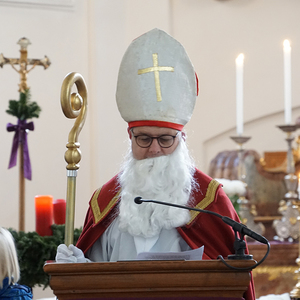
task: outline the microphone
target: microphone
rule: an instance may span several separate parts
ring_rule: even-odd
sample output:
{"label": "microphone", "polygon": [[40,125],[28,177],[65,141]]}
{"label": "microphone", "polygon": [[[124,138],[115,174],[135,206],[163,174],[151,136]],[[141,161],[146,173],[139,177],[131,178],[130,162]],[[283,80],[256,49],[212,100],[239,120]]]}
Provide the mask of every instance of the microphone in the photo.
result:
{"label": "microphone", "polygon": [[141,198],[143,197],[136,197],[134,200],[135,203],[138,204],[142,204],[144,202],[150,202],[146,200],[146,201]]}
{"label": "microphone", "polygon": [[[137,204],[141,204],[144,202],[150,202],[158,204],[191,210],[210,214],[214,215],[220,218],[223,222],[232,227],[235,233],[235,240],[234,244],[235,254],[230,255],[226,258],[233,260],[245,260],[252,259],[252,255],[245,255],[246,244],[244,240],[244,235],[247,235],[260,242],[267,245],[268,249],[264,257],[258,262],[254,265],[250,267],[242,268],[234,267],[227,263],[221,255],[217,257],[229,268],[236,270],[251,270],[255,268],[259,265],[265,260],[269,253],[270,249],[270,245],[267,239],[264,237],[248,228],[247,226],[232,219],[226,216],[223,216],[215,212],[176,204],[154,200],[142,199],[142,197],[136,197],[133,201]],[[241,234],[239,239],[237,235],[238,231]]]}
{"label": "microphone", "polygon": [[222,219],[223,222],[232,227],[235,232],[237,231],[242,235],[246,235],[264,244],[269,244],[268,240],[264,237],[248,228],[247,226],[232,219],[226,216],[223,216],[215,212],[186,206],[179,205],[171,203],[154,200],[142,199],[142,197],[136,197],[133,201],[137,204],[141,204],[144,202],[149,202],[170,206],[196,211],[210,214],[214,215]]}

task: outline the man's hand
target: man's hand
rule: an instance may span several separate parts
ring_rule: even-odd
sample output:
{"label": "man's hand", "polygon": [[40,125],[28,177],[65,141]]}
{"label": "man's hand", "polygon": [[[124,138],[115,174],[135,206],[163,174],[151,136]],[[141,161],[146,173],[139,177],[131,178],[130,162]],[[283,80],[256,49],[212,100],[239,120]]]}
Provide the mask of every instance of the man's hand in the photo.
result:
{"label": "man's hand", "polygon": [[57,253],[55,258],[56,262],[65,263],[79,263],[90,262],[90,260],[86,258],[85,258],[84,254],[81,249],[78,248],[72,244],[68,245],[70,246],[68,247],[64,244],[60,244],[57,248]]}

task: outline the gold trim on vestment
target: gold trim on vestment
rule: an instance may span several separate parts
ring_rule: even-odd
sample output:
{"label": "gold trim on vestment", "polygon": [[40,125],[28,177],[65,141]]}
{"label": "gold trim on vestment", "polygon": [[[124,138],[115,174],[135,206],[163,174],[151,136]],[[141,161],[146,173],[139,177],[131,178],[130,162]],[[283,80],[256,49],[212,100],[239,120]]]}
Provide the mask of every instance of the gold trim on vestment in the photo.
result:
{"label": "gold trim on vestment", "polygon": [[[217,189],[220,184],[219,182],[213,179],[214,180],[211,180],[208,186],[206,194],[204,199],[195,206],[195,208],[201,209],[205,209],[207,206],[213,202],[215,198],[215,194]],[[191,211],[191,218],[187,225],[190,225],[200,212],[195,211]]]}
{"label": "gold trim on vestment", "polygon": [[94,194],[91,200],[91,204],[90,205],[94,216],[94,220],[95,224],[96,224],[101,221],[104,216],[106,216],[106,215],[115,204],[118,201],[121,189],[117,193],[111,200],[102,212],[101,213],[100,208],[98,202],[98,197],[100,193],[101,189],[100,187]]}

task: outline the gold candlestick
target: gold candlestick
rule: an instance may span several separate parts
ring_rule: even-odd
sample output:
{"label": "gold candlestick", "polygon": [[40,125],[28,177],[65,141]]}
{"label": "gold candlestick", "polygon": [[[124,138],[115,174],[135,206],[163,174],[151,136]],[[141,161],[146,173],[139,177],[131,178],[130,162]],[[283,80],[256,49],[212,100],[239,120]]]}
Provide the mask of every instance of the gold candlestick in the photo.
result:
{"label": "gold candlestick", "polygon": [[[261,234],[263,234],[265,230],[263,223],[254,223],[254,218],[257,214],[255,205],[250,203],[250,202],[246,197],[246,195],[239,195],[238,204],[239,202],[239,214],[241,218],[242,223],[246,225],[253,230]],[[244,150],[243,145],[252,137],[238,136],[229,137],[238,145],[238,180],[242,181],[247,190],[246,176],[246,172],[244,160]]]}
{"label": "gold candlestick", "polygon": [[234,137],[230,137],[238,146],[238,157],[239,161],[238,168],[238,179],[246,184],[245,179],[246,178],[244,162],[244,157],[243,159],[244,152],[243,145],[252,137],[236,136],[232,136]]}
{"label": "gold candlestick", "polygon": [[[295,173],[295,164],[293,155],[292,142],[295,138],[291,134],[298,129],[300,125],[282,125],[278,126],[282,131],[287,133],[287,137],[286,140],[288,144],[287,159],[287,174],[284,179],[286,184],[287,189],[287,193],[285,194],[284,199],[286,202],[284,213],[284,220],[276,223],[278,223],[285,221],[294,224],[287,224],[294,229],[294,239],[299,238],[299,234],[300,230],[299,225],[299,212],[300,208],[299,201],[299,196],[297,192],[298,179]],[[299,245],[299,253],[296,262],[299,268],[296,272],[298,281],[294,288],[290,293],[291,300],[300,300],[300,243]],[[284,227],[288,227],[286,223]],[[287,231],[286,228],[282,231]],[[294,222],[295,219],[298,222]],[[293,231],[291,234],[293,235]]]}
{"label": "gold candlestick", "polygon": [[293,154],[292,143],[294,140],[294,136],[293,138],[292,133],[298,128],[297,125],[281,125],[279,126],[278,126],[282,131],[287,133],[287,137],[286,140],[288,144],[287,159],[287,171],[286,169],[287,174],[285,177],[285,181],[287,189],[287,193],[285,195],[285,200],[297,200],[298,198],[297,188],[298,184],[298,179],[296,175],[295,174],[295,164]]}
{"label": "gold candlestick", "polygon": [[288,145],[287,154],[287,165],[286,174],[284,178],[285,183],[287,191],[285,195],[284,194],[284,199],[280,201],[279,211],[284,216],[279,220],[275,220],[273,225],[277,236],[273,238],[282,241],[286,240],[291,241],[296,240],[299,236],[299,231],[297,219],[299,215],[298,202],[298,194],[297,189],[298,183],[298,179],[295,173],[295,165],[294,161],[292,143],[294,140],[292,133],[297,130],[297,125],[280,125],[277,127],[287,134],[286,140]]}

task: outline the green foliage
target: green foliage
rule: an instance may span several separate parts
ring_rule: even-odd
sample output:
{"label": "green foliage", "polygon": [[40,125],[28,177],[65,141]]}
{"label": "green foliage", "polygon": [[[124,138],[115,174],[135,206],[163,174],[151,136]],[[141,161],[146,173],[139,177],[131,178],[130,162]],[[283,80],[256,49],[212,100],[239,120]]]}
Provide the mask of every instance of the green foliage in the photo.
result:
{"label": "green foliage", "polygon": [[229,196],[229,198],[231,201],[236,211],[240,218],[239,211],[239,205],[240,205],[238,201],[239,199],[239,195],[237,194],[233,194],[235,195]]}
{"label": "green foliage", "polygon": [[[24,284],[32,288],[35,286],[43,286],[45,289],[49,284],[49,275],[43,271],[43,267],[46,261],[51,260],[55,260],[57,246],[64,243],[65,225],[54,225],[51,227],[53,232],[53,236],[41,236],[34,232],[30,232],[26,233],[22,231],[18,232],[10,228],[9,230],[13,236],[15,241],[20,268],[21,276],[19,283]],[[76,243],[82,230],[82,228],[74,230],[74,245]]]}
{"label": "green foliage", "polygon": [[25,90],[25,93],[21,92],[20,91],[20,96],[19,100],[9,100],[9,106],[8,110],[6,110],[7,113],[16,117],[21,121],[33,118],[35,117],[38,118],[41,111],[41,109],[36,102],[30,102],[31,95],[29,89]]}

